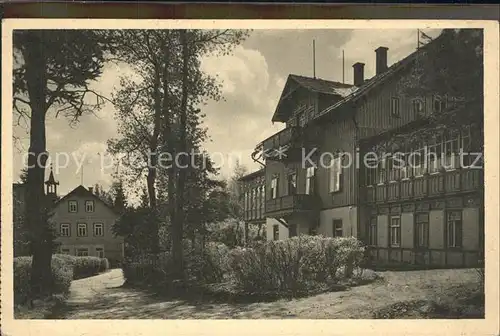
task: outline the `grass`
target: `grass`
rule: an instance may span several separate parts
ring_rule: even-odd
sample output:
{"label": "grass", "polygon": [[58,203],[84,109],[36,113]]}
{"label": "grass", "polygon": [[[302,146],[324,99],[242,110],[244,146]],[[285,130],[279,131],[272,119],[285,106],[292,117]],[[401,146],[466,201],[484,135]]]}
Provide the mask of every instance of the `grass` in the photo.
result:
{"label": "grass", "polygon": [[[282,298],[268,302],[240,301],[234,298],[230,300],[214,299],[209,296],[193,295],[193,299],[168,297],[153,294],[149,291],[122,286],[124,281],[120,271],[116,270],[94,277],[72,282],[70,298],[45,318],[64,319],[226,319],[276,319],[289,318],[312,319],[373,319],[375,314],[379,314],[378,318],[465,318],[478,317],[484,309],[479,292],[473,293],[478,287],[478,277],[474,269],[443,270],[413,271],[396,272],[390,271],[381,273],[382,277],[367,284],[348,287],[344,290],[322,293],[308,297],[292,298]],[[228,290],[212,288],[212,292]],[[440,309],[447,306],[447,310]]]}

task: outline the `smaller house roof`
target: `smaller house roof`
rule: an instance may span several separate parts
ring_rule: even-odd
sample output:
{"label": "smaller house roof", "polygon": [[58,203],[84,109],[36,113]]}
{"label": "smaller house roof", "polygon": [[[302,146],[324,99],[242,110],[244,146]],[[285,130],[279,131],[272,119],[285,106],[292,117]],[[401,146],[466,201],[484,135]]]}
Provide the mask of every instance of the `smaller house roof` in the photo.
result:
{"label": "smaller house roof", "polygon": [[81,185],[80,185],[74,189],[67,194],[56,202],[53,207],[55,207],[62,202],[73,196],[80,196],[89,197],[102,203],[103,204],[115,213],[116,213],[116,211],[113,207],[113,206],[109,204],[91,192],[83,186]]}

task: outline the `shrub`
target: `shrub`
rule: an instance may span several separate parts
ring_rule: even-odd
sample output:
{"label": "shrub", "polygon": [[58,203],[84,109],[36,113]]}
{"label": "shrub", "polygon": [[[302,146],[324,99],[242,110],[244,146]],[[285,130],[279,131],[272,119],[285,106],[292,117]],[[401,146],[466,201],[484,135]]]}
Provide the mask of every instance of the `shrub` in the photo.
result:
{"label": "shrub", "polygon": [[[32,257],[16,257],[14,260],[14,302],[17,304],[22,304],[26,303],[29,295],[32,261]],[[54,294],[62,294],[64,295],[68,293],[73,277],[73,272],[71,264],[60,258],[54,257],[53,256],[51,265],[52,273],[52,285],[51,292]]]}
{"label": "shrub", "polygon": [[102,272],[103,272],[109,269],[110,268],[110,264],[108,260],[109,259],[104,258],[100,258],[99,270],[97,271]]}
{"label": "shrub", "polygon": [[78,279],[95,275],[99,274],[101,271],[101,259],[97,257],[92,257],[76,257],[74,260],[73,265],[74,279]]}
{"label": "shrub", "polygon": [[109,269],[109,261],[105,258],[92,257],[88,256],[82,257],[60,254],[57,254],[53,256],[53,260],[55,260],[66,263],[73,268],[73,275],[74,279],[79,279],[91,276],[96,275]]}
{"label": "shrub", "polygon": [[363,259],[364,249],[359,241],[354,238],[327,238],[320,236],[301,236],[284,240],[268,242],[257,248],[236,248],[231,251],[231,268],[237,284],[245,290],[250,291],[290,292],[294,293],[311,288],[321,283],[337,283],[340,276],[349,278],[354,275],[353,270],[359,267]]}
{"label": "shrub", "polygon": [[244,225],[239,221],[235,219],[228,219],[221,222],[209,224],[207,228],[208,230],[208,234],[207,238],[209,241],[218,242],[226,245],[230,247],[240,246],[244,246]]}
{"label": "shrub", "polygon": [[229,258],[230,250],[225,244],[219,243],[209,242],[205,247],[203,251],[202,260],[202,264],[200,276],[202,281],[206,283],[212,283],[221,282],[229,275],[230,271],[230,262]]}
{"label": "shrub", "polygon": [[[229,248],[222,243],[208,242],[204,249],[201,245],[193,246],[191,240],[183,240],[183,246],[184,268],[184,278],[191,282],[211,283],[220,282],[227,278],[230,271],[229,254]],[[170,252],[163,252],[156,256],[149,254],[138,255],[133,258],[126,261],[123,266],[123,274],[128,284],[163,286],[171,282],[170,271],[171,267],[169,266],[172,261]]]}
{"label": "shrub", "polygon": [[166,278],[169,259],[169,253],[161,253],[156,256],[152,254],[135,255],[133,259],[129,259],[124,262],[122,268],[123,274],[127,284],[140,285],[162,285]]}

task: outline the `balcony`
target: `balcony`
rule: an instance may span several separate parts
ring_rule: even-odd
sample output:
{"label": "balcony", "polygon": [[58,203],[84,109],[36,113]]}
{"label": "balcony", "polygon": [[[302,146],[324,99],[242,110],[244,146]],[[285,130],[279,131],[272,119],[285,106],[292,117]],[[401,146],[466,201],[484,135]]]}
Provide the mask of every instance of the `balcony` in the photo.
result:
{"label": "balcony", "polygon": [[286,128],[263,141],[263,149],[264,155],[267,160],[286,162],[295,162],[300,161],[303,147],[312,148],[313,146],[311,136],[306,136],[303,128],[296,126]]}
{"label": "balcony", "polygon": [[319,211],[321,207],[319,197],[315,195],[301,194],[295,195],[289,195],[266,201],[265,214],[268,217],[285,217],[295,213],[315,211]]}
{"label": "balcony", "polygon": [[460,169],[437,174],[429,174],[419,177],[381,184],[373,186],[366,186],[364,197],[366,203],[378,203],[395,202],[409,200],[414,200],[428,197],[452,195],[480,190],[484,182],[483,171],[478,169]]}

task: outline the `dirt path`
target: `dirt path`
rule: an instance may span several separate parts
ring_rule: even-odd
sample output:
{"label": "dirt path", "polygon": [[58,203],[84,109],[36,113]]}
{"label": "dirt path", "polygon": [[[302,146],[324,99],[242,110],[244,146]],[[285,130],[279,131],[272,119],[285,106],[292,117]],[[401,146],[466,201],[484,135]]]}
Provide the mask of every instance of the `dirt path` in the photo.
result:
{"label": "dirt path", "polygon": [[57,307],[49,317],[59,319],[211,319],[238,318],[255,319],[292,318],[313,319],[330,318],[370,318],[373,310],[395,302],[427,298],[432,299],[448,290],[477,282],[477,278],[474,270],[442,270],[399,272],[382,272],[383,279],[367,285],[352,288],[346,291],[321,294],[309,298],[245,304],[191,303],[179,300],[167,301],[140,290],[121,287],[124,281],[121,270],[115,269],[94,277],[73,281],[70,296],[65,305]]}

